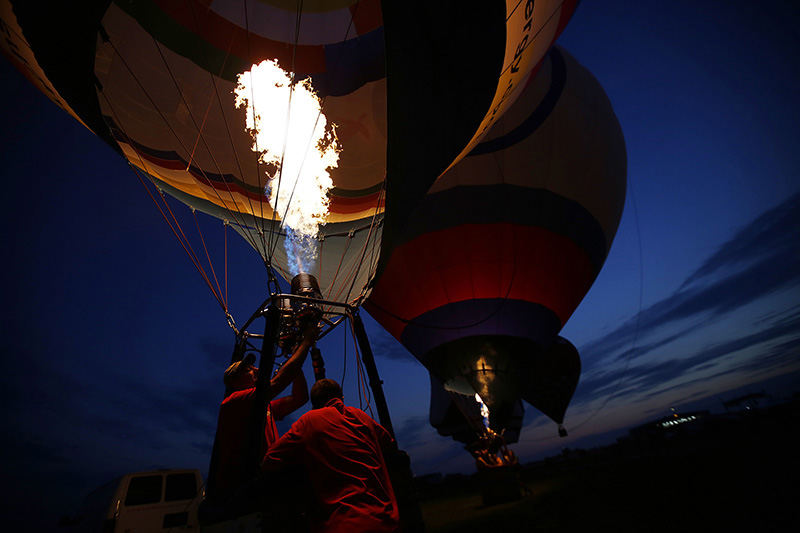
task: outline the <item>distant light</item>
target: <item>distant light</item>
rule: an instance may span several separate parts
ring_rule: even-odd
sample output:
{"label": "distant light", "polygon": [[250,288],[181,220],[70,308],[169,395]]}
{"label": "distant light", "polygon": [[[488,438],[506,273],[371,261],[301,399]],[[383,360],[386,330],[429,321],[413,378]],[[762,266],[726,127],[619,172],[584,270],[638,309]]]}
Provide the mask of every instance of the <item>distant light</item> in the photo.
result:
{"label": "distant light", "polygon": [[660,423],[661,427],[670,427],[674,426],[693,421],[698,418],[692,414],[691,416],[678,418],[677,420],[670,420]]}

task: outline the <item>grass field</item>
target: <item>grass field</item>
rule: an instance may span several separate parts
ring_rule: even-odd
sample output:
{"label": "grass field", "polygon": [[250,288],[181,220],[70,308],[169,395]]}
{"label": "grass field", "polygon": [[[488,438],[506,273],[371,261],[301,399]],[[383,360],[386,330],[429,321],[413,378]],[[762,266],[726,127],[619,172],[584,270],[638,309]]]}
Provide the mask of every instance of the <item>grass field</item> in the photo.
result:
{"label": "grass field", "polygon": [[523,493],[519,500],[492,506],[484,506],[478,476],[465,476],[419,487],[418,495],[427,532],[574,531],[661,532],[706,531],[800,532],[800,487],[798,409],[795,403],[780,410],[724,419],[709,425],[699,432],[671,435],[662,439],[632,440],[595,450],[579,450],[523,467],[516,476]]}

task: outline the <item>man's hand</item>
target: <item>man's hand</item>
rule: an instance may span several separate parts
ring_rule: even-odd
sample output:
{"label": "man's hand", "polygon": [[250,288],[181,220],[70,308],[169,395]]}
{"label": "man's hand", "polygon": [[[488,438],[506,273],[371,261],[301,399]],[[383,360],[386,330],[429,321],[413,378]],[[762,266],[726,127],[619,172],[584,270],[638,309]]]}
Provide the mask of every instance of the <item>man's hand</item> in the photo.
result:
{"label": "man's hand", "polygon": [[320,333],[320,328],[317,321],[310,321],[304,325],[301,334],[301,343],[305,343],[311,345],[315,343]]}

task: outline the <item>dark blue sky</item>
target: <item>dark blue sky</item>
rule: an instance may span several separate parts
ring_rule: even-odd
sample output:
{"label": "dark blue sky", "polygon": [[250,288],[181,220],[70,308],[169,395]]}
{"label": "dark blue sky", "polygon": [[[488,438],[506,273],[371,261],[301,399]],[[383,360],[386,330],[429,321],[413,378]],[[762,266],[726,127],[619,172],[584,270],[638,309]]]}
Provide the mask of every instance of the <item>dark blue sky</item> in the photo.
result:
{"label": "dark blue sky", "polygon": [[[800,168],[797,89],[800,78],[800,17],[792,2],[583,2],[559,42],[598,77],[613,103],[627,140],[630,185],[625,215],[603,272],[562,333],[579,348],[584,363],[582,378],[566,420],[570,438],[557,439],[554,425],[529,409],[517,452],[525,462],[564,448],[599,443],[675,407],[703,406],[714,409],[741,391],[766,391],[778,400],[800,389]],[[42,516],[67,510],[89,490],[119,473],[156,467],[207,467],[221,388],[221,373],[230,355],[232,336],[218,307],[133,174],[115,153],[35,90],[4,59],[2,68],[2,232],[5,254],[3,269],[2,401],[5,407],[2,478],[17,480],[19,494],[4,501],[5,510]],[[427,373],[399,344],[366,317],[400,444],[412,454],[414,472],[472,471],[472,461],[459,445],[436,435],[427,420],[429,387]],[[240,322],[265,298],[265,276],[256,254],[231,234],[229,290],[232,309]],[[330,376],[341,379],[345,338],[339,331],[323,342]],[[346,399],[358,405],[351,343],[347,350]],[[211,249],[221,251],[219,224],[203,219]]]}

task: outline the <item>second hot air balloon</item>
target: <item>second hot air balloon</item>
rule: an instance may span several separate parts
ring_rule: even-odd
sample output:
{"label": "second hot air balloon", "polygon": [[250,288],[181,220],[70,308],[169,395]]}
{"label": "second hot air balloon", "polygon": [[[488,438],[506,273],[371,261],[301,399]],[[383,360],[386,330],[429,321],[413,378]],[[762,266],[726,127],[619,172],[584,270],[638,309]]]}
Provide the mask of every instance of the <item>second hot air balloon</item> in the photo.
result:
{"label": "second hot air balloon", "polygon": [[577,350],[558,334],[593,283],[609,251],[623,210],[626,185],[626,153],[622,132],[610,102],[597,80],[562,48],[552,48],[516,103],[505,113],[482,142],[432,186],[423,201],[413,212],[364,308],[428,368],[432,377],[431,421],[441,432],[469,444],[480,437],[478,407],[474,395],[488,408],[488,427],[515,442],[522,422],[522,398],[560,424],[578,381],[581,366]]}

